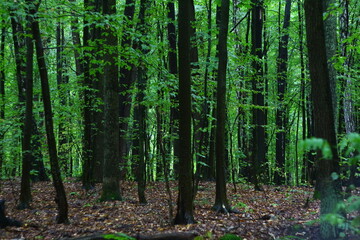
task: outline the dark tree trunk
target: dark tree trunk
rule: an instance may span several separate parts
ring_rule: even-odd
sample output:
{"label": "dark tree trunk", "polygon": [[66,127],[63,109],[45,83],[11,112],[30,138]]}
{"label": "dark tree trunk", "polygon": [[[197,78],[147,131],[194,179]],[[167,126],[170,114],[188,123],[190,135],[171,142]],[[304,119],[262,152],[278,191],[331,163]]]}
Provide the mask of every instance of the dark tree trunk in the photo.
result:
{"label": "dark tree trunk", "polygon": [[[83,159],[83,167],[82,180],[83,188],[87,190],[93,188],[95,183],[93,174],[94,164],[92,149],[93,144],[92,127],[92,119],[91,106],[92,104],[91,87],[90,64],[91,59],[90,57],[90,53],[88,50],[84,50],[84,64],[83,68],[84,74],[84,78],[82,83],[83,89],[83,105],[84,103],[83,112],[83,147],[82,151]],[[91,38],[89,23],[86,14],[84,19],[83,40],[83,45],[88,48]],[[87,12],[92,6],[92,0],[84,0],[84,7]]]}
{"label": "dark tree trunk", "polygon": [[208,34],[207,45],[206,62],[204,78],[204,100],[202,104],[201,122],[200,127],[205,131],[201,131],[202,136],[200,137],[201,142],[199,143],[200,147],[200,152],[199,156],[203,156],[197,160],[206,163],[199,166],[202,179],[206,180],[210,180],[212,179],[210,166],[211,164],[209,160],[210,141],[209,137],[210,135],[209,130],[210,132],[210,122],[208,118],[209,111],[209,86],[208,88],[210,76],[209,66],[211,61],[212,37],[211,38],[212,32],[212,2],[213,1],[209,0],[207,4],[208,4],[207,9],[207,28]]}
{"label": "dark tree trunk", "polygon": [[[101,198],[103,201],[114,200],[120,200],[122,199],[120,191],[119,180],[119,159],[120,155],[119,148],[119,100],[118,91],[119,87],[118,76],[118,55],[117,50],[118,40],[114,26],[108,25],[103,30],[105,35],[104,40],[105,53],[104,58],[105,65],[104,68],[104,95],[105,93],[104,102],[104,160],[103,177],[102,194]],[[116,0],[103,0],[103,16],[111,16],[116,14]]]}
{"label": "dark tree trunk", "polygon": [[[304,141],[307,137],[307,124],[306,103],[307,101],[305,71],[304,50],[303,35],[304,37],[303,28],[304,30],[303,23],[304,25],[303,19],[303,15],[302,10],[303,12],[302,4],[301,0],[298,0],[297,4],[298,8],[299,30],[298,32],[299,36],[299,47],[300,59],[301,81],[300,90],[301,98],[301,102],[300,107],[301,105],[302,121],[302,138]],[[303,172],[302,170],[303,182],[304,182],[308,181],[309,171],[311,164],[306,154],[304,154],[303,157]]]}
{"label": "dark tree trunk", "polygon": [[[18,88],[18,95],[19,107],[22,108],[25,106],[26,82],[26,61],[25,63],[26,55],[26,43],[25,38],[19,38],[19,34],[26,34],[20,22],[19,16],[15,15],[14,9],[10,9],[11,23],[13,33],[13,37],[15,57],[16,73],[16,77]],[[41,145],[38,140],[41,138],[34,116],[33,118],[33,127],[31,135],[32,135],[33,141],[31,141],[31,159],[32,169],[36,170],[37,174],[31,176],[33,180],[47,181],[49,179],[46,174],[41,152]],[[21,127],[21,131],[23,132],[25,128]],[[26,116],[22,116],[21,119],[22,119]]]}
{"label": "dark tree trunk", "polygon": [[[45,116],[45,123],[48,146],[51,169],[51,172],[56,193],[56,201],[58,206],[58,210],[57,223],[68,223],[68,207],[65,190],[63,184],[60,171],[57,154],[56,143],[54,134],[53,121],[52,116],[53,116],[51,104],[50,92],[48,74],[47,69],[39,26],[39,22],[36,18],[32,23],[32,30],[34,41],[35,39],[36,54],[40,76],[41,82],[42,95],[43,99]],[[35,4],[36,6],[36,1],[29,0],[29,4]],[[35,11],[33,10],[32,14],[35,14]]]}
{"label": "dark tree trunk", "polygon": [[[127,164],[127,158],[129,150],[128,145],[128,141],[126,137],[126,133],[128,128],[128,119],[130,115],[131,104],[132,98],[132,93],[129,91],[136,77],[135,67],[129,58],[121,56],[121,61],[125,66],[120,68],[119,100],[120,133],[119,140],[120,154],[121,174],[121,178],[125,178],[125,167]],[[130,29],[134,27],[132,21],[134,16],[135,8],[135,0],[126,0],[124,11],[125,21],[125,29]],[[132,42],[133,38],[131,34],[127,34],[125,30],[121,40],[121,47],[127,51],[131,51],[128,49],[132,48]]]}
{"label": "dark tree trunk", "polygon": [[[31,9],[27,16],[27,29],[26,46],[27,50],[26,55],[26,76],[25,80],[26,84],[26,104],[24,124],[23,135],[22,150],[23,154],[22,165],[21,186],[20,197],[18,207],[20,209],[30,208],[31,195],[30,178],[30,174],[32,159],[31,146],[32,128],[33,130],[32,124],[34,124],[33,119],[33,57],[34,51],[33,40],[31,34],[31,27],[33,19],[31,15]],[[27,3],[30,4],[29,0]]]}
{"label": "dark tree trunk", "polygon": [[181,150],[179,154],[179,187],[177,213],[174,222],[177,224],[189,224],[194,223],[193,210],[193,175],[191,145],[191,82],[190,59],[190,14],[191,0],[179,0],[179,13],[178,18],[179,40],[178,44],[179,54],[179,124],[179,147]]}
{"label": "dark tree trunk", "polygon": [[275,172],[274,180],[276,184],[280,185],[285,183],[285,164],[286,142],[287,118],[287,110],[284,102],[285,94],[286,94],[287,80],[288,45],[289,37],[288,29],[290,25],[291,0],[286,0],[285,12],[283,26],[283,30],[281,38],[279,44],[279,54],[277,60],[277,79],[278,101],[278,108],[276,111],[276,124],[277,128],[276,139],[276,161],[277,169]]}
{"label": "dark tree trunk", "polygon": [[262,64],[261,61],[263,57],[262,44],[263,15],[263,0],[253,0],[252,17],[251,25],[252,25],[251,33],[252,43],[252,55],[256,57],[252,64],[254,72],[252,83],[253,92],[253,103],[256,107],[252,111],[252,115],[254,127],[253,128],[252,155],[252,177],[251,181],[257,190],[261,190],[260,181],[260,175],[266,172],[261,170],[262,164],[266,162],[266,140],[265,129],[266,117],[264,107],[264,88]]}
{"label": "dark tree trunk", "polygon": [[[176,87],[171,83],[171,89],[172,93],[170,97],[171,104],[170,111],[170,131],[172,144],[173,148],[174,164],[174,174],[176,178],[178,174],[179,164],[178,166],[179,160],[179,146],[178,133],[179,129],[178,128],[179,110],[177,106],[179,102]],[[169,21],[167,25],[167,37],[169,42],[169,46],[170,50],[168,51],[169,71],[176,79],[178,74],[177,49],[176,45],[177,43],[176,35],[175,18],[175,10],[174,1],[172,1],[167,3],[168,13],[168,17],[167,15]]]}
{"label": "dark tree trunk", "polygon": [[[321,206],[320,212],[321,216],[331,213],[335,213],[337,204],[341,201],[341,186],[339,179],[334,180],[331,175],[335,173],[339,175],[339,159],[336,146],[337,142],[336,137],[331,87],[327,63],[325,39],[322,5],[322,0],[305,0],[305,12],[307,39],[311,85],[312,96],[314,108],[314,136],[325,140],[330,144],[332,151],[332,158],[326,159],[319,154],[316,160],[317,174],[317,190],[320,194]],[[320,229],[321,235],[323,239],[334,239],[338,237],[338,228],[325,221],[322,221]]]}
{"label": "dark tree trunk", "polygon": [[[68,83],[68,78],[65,73],[65,57],[63,52],[64,50],[64,41],[65,41],[63,24],[58,21],[56,29],[56,41],[57,45],[56,52],[56,66],[57,78],[58,98],[59,96],[61,106],[66,107],[67,103],[68,92],[63,87],[64,84]],[[67,132],[66,127],[64,123],[69,121],[67,120],[62,110],[59,114],[58,135],[58,150],[59,162],[66,176],[69,176],[69,170],[68,165],[69,165],[68,161],[69,157],[67,153],[67,148],[68,138],[66,132]]]}
{"label": "dark tree trunk", "polygon": [[225,161],[226,155],[225,151],[226,147],[225,140],[226,110],[226,80],[227,58],[227,41],[229,17],[229,0],[221,0],[221,5],[219,31],[218,54],[219,61],[218,63],[217,86],[217,94],[216,135],[216,146],[215,150],[216,154],[216,195],[215,202],[213,209],[218,212],[227,213],[231,211],[231,208],[228,202],[227,197],[226,188]]}
{"label": "dark tree trunk", "polygon": [[332,101],[334,113],[334,123],[337,131],[339,122],[338,121],[338,112],[337,87],[337,74],[336,70],[334,66],[334,62],[333,58],[336,56],[338,48],[337,37],[338,39],[337,28],[337,17],[333,10],[334,6],[339,1],[335,0],[322,0],[323,4],[323,10],[325,18],[324,19],[325,42],[326,46],[326,51],[328,68],[332,98]]}
{"label": "dark tree trunk", "polygon": [[[146,187],[146,153],[145,149],[146,135],[146,125],[147,109],[143,102],[145,97],[145,93],[147,81],[147,71],[145,62],[140,62],[140,66],[138,67],[137,82],[137,86],[138,90],[136,98],[137,104],[134,109],[134,120],[136,134],[134,144],[134,149],[137,150],[137,154],[136,158],[137,162],[136,176],[138,184],[138,195],[140,203],[146,203],[145,191]],[[141,0],[140,4],[139,21],[137,28],[139,32],[142,36],[146,37],[149,30],[149,26],[146,22],[146,12],[148,8],[149,9],[151,1],[147,0]],[[148,51],[144,46],[146,43],[140,40],[136,43],[137,47],[145,57]]]}

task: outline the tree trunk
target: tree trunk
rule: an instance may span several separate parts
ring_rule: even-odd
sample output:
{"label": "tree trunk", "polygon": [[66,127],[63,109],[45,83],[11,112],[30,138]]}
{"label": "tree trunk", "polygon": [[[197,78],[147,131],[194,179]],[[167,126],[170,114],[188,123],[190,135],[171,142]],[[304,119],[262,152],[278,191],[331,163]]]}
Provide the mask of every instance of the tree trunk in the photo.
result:
{"label": "tree trunk", "polygon": [[252,79],[253,97],[253,103],[255,107],[252,111],[254,128],[253,126],[252,157],[252,177],[251,181],[255,186],[256,190],[261,190],[260,181],[260,176],[264,171],[260,171],[262,164],[266,162],[266,140],[265,129],[266,117],[264,107],[264,90],[263,73],[261,61],[263,57],[262,44],[263,13],[263,4],[262,0],[253,0],[252,17],[252,27],[251,31],[252,41],[252,55],[257,58],[252,62],[252,66],[254,70],[253,81]]}
{"label": "tree trunk", "polygon": [[[145,62],[140,62],[140,66],[138,67],[137,82],[137,86],[138,90],[136,98],[137,100],[137,104],[134,109],[134,115],[136,134],[135,138],[137,138],[134,142],[134,147],[137,151],[137,163],[136,176],[138,184],[138,195],[140,203],[147,203],[145,195],[146,183],[146,153],[145,149],[146,135],[146,127],[147,109],[143,102],[145,97],[145,93],[147,82],[147,71]],[[149,9],[151,1],[147,0],[141,0],[140,4],[139,21],[137,28],[140,34],[144,37],[146,37],[149,30],[149,26],[146,22],[147,9]],[[138,39],[136,48],[140,48],[139,49],[145,57],[148,51],[144,46],[149,44]]]}
{"label": "tree trunk", "polygon": [[338,113],[337,92],[337,74],[336,70],[334,66],[334,60],[331,59],[336,56],[337,52],[338,45],[337,40],[337,17],[333,10],[334,6],[339,1],[333,0],[323,0],[323,10],[325,18],[324,19],[325,42],[326,46],[326,50],[328,69],[329,74],[330,84],[334,114],[334,123],[337,131],[339,122],[337,117]]}
{"label": "tree trunk", "polygon": [[[120,155],[119,148],[119,107],[118,84],[118,64],[117,66],[118,57],[117,48],[118,40],[114,26],[108,25],[103,29],[104,37],[104,46],[105,50],[104,61],[106,63],[104,67],[104,95],[105,93],[104,102],[104,159],[103,180],[101,200],[105,201],[112,200],[120,200],[122,199],[120,191],[119,180],[119,159]],[[103,16],[110,16],[116,14],[116,0],[103,0]]]}
{"label": "tree trunk", "polygon": [[[127,158],[129,150],[128,145],[128,139],[126,138],[126,134],[128,127],[128,119],[130,115],[131,104],[132,98],[132,94],[130,90],[132,85],[136,78],[135,67],[131,60],[131,57],[121,56],[121,62],[126,67],[121,67],[120,71],[119,82],[120,80],[119,89],[119,113],[120,123],[119,127],[120,131],[119,139],[121,172],[121,178],[125,178],[125,168],[127,164]],[[130,29],[134,27],[132,22],[133,20],[135,9],[135,0],[126,0],[124,11],[125,21],[125,29]],[[129,34],[124,31],[121,41],[121,46],[126,52],[130,52],[130,48],[132,48],[133,35]]]}
{"label": "tree trunk", "polygon": [[[178,140],[179,128],[178,124],[179,118],[179,110],[177,106],[179,102],[176,87],[172,83],[170,87],[172,92],[170,96],[171,105],[170,110],[170,132],[173,149],[174,163],[174,174],[176,178],[178,174],[179,164],[179,138]],[[167,3],[168,13],[168,17],[167,15],[169,21],[167,25],[167,35],[169,43],[168,59],[169,63],[169,73],[173,75],[177,79],[178,70],[177,63],[178,65],[177,56],[177,46],[176,48],[177,41],[176,37],[175,16],[175,5],[173,1]]]}
{"label": "tree trunk", "polygon": [[[337,204],[341,201],[341,185],[338,179],[334,181],[332,174],[339,174],[339,158],[337,152],[333,105],[332,99],[331,86],[328,69],[326,54],[325,36],[322,6],[322,0],[305,0],[305,13],[307,37],[307,43],[308,49],[312,96],[314,108],[314,136],[325,140],[330,144],[332,151],[332,159],[327,159],[318,155],[316,160],[317,174],[317,189],[320,195],[321,205],[320,213],[322,218],[327,214],[335,213]],[[320,229],[321,235],[323,239],[334,239],[338,237],[338,229],[334,226],[322,219]]]}
{"label": "tree trunk", "polygon": [[275,172],[274,180],[276,184],[280,185],[285,183],[285,163],[286,143],[287,121],[287,110],[284,101],[287,85],[287,77],[288,55],[288,46],[289,36],[288,29],[290,25],[291,0],[286,0],[285,13],[283,25],[283,30],[281,38],[279,44],[279,54],[277,60],[277,79],[278,101],[278,108],[276,111],[276,124],[277,128],[276,137],[276,162],[277,168]]}
{"label": "tree trunk", "polygon": [[[82,184],[84,189],[88,190],[94,187],[95,182],[93,173],[94,169],[94,159],[92,150],[93,148],[93,134],[92,129],[93,121],[91,108],[92,104],[92,90],[91,92],[92,84],[92,77],[90,76],[91,60],[91,51],[85,49],[83,54],[84,66],[83,64],[84,77],[82,83],[83,89],[83,107],[82,111],[83,117],[83,146],[82,151],[83,159],[83,163]],[[90,28],[89,25],[88,16],[85,15],[84,19],[83,40],[83,45],[88,48],[91,40]],[[93,5],[93,0],[84,0],[84,8],[87,12]]]}
{"label": "tree trunk", "polygon": [[179,147],[181,150],[179,154],[179,187],[177,213],[174,222],[177,224],[189,224],[194,223],[193,210],[193,175],[191,145],[191,82],[190,59],[190,14],[191,0],[179,0],[179,13],[178,18],[179,40],[178,44],[179,54],[179,124]]}
{"label": "tree trunk", "polygon": [[217,94],[216,137],[216,149],[215,147],[216,155],[216,191],[215,204],[213,207],[214,210],[218,212],[227,213],[232,211],[227,199],[226,188],[225,161],[226,155],[225,151],[226,147],[225,142],[226,109],[226,81],[227,59],[227,37],[228,33],[229,13],[229,0],[222,0],[221,4],[220,17],[219,31],[218,54],[219,60],[218,64],[217,85]]}
{"label": "tree trunk", "polygon": [[[341,51],[341,56],[345,58],[343,65],[344,70],[341,74],[341,83],[343,95],[343,113],[339,115],[341,115],[344,117],[345,133],[348,134],[356,132],[356,119],[355,115],[356,113],[353,93],[355,87],[353,78],[349,72],[351,65],[351,52],[348,48],[348,43],[345,41],[350,37],[349,28],[349,1],[342,0],[341,3],[343,9],[343,13],[340,17],[340,42],[342,42]],[[356,165],[351,165],[353,166],[349,166],[350,171],[349,182],[349,186],[355,183],[357,167]],[[352,153],[349,155],[353,157],[354,153]]]}
{"label": "tree trunk", "polygon": [[34,52],[33,41],[31,34],[31,27],[33,19],[30,14],[31,10],[27,14],[27,29],[26,46],[27,50],[26,55],[26,79],[25,77],[26,85],[26,104],[23,135],[22,149],[23,153],[22,165],[21,186],[20,197],[18,207],[20,209],[30,208],[31,195],[30,178],[30,174],[32,158],[31,146],[32,128],[33,130],[32,124],[34,124],[33,119],[33,56]]}
{"label": "tree trunk", "polygon": [[[45,123],[48,146],[52,177],[54,186],[56,191],[56,201],[58,206],[58,210],[57,223],[68,223],[68,206],[65,191],[61,177],[57,154],[56,143],[54,134],[53,123],[53,114],[51,104],[50,92],[48,74],[45,59],[41,36],[40,34],[39,23],[36,18],[32,23],[32,29],[33,37],[35,41],[36,53],[41,82],[42,95],[43,99],[45,116]],[[29,4],[36,4],[36,2],[32,0],[28,0]],[[35,14],[35,10],[33,10],[32,14]]]}
{"label": "tree trunk", "polygon": [[[58,21],[56,29],[56,41],[57,45],[56,50],[56,64],[58,96],[60,100],[60,105],[65,108],[67,104],[67,99],[69,92],[64,89],[63,85],[68,83],[68,77],[66,74],[65,67],[66,65],[64,53],[64,41],[65,41],[63,24]],[[67,153],[68,137],[66,133],[68,132],[64,123],[70,120],[66,118],[66,114],[63,113],[67,111],[66,109],[59,112],[58,136],[58,140],[59,162],[65,174],[65,176],[69,176],[69,169],[68,165],[69,165],[68,161],[69,157]]]}

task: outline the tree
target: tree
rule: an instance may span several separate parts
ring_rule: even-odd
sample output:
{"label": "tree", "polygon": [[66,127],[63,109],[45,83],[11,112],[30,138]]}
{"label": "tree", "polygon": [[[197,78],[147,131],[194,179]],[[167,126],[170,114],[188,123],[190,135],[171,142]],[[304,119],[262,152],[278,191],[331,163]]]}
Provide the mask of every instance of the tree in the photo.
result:
{"label": "tree", "polygon": [[[147,109],[144,103],[145,93],[147,81],[147,70],[146,63],[144,60],[144,58],[148,52],[148,44],[141,39],[136,41],[135,48],[139,48],[139,49],[143,56],[140,60],[140,65],[137,69],[137,86],[136,105],[134,108],[134,122],[135,134],[136,134],[134,142],[133,154],[135,155],[136,175],[137,180],[138,184],[138,194],[140,203],[146,203],[145,191],[146,185],[146,158],[147,153],[145,148],[147,136],[146,127]],[[139,32],[143,37],[147,37],[147,34],[149,30],[149,25],[146,23],[147,9],[149,9],[151,1],[147,0],[143,0],[140,2],[139,23],[137,27]]]}
{"label": "tree", "polygon": [[228,33],[229,13],[229,0],[222,0],[221,3],[220,18],[219,31],[218,54],[219,59],[218,63],[217,84],[217,100],[216,131],[216,193],[215,204],[213,207],[214,211],[220,212],[227,213],[232,211],[227,199],[226,190],[225,160],[226,156],[225,151],[225,136],[226,114],[226,82],[227,60],[227,37]]}
{"label": "tree", "polygon": [[[31,27],[33,19],[31,15],[35,10],[28,9],[27,15],[26,20],[27,18],[26,31],[27,35],[26,40],[26,80],[26,106],[24,123],[23,140],[22,146],[23,156],[22,162],[21,189],[19,203],[18,208],[21,209],[29,208],[31,199],[30,174],[32,160],[31,145],[32,128],[33,120],[33,58],[34,50],[33,41],[31,33]],[[28,0],[28,8],[31,8],[30,2]]]}
{"label": "tree", "polygon": [[[50,160],[51,171],[53,182],[56,192],[56,201],[58,206],[58,210],[57,223],[68,223],[68,207],[65,190],[63,184],[61,177],[58,160],[55,137],[54,132],[53,117],[50,94],[48,73],[46,64],[45,59],[43,46],[40,31],[38,19],[34,18],[32,22],[32,31],[33,37],[35,41],[36,55],[40,76],[43,101],[45,116],[45,121],[46,133],[48,144],[48,148]],[[34,4],[35,7],[30,9],[30,14],[34,15],[36,13],[36,9],[40,3],[33,0],[28,0],[28,5]]]}
{"label": "tree", "polygon": [[[118,57],[117,48],[118,40],[114,26],[107,24],[103,30],[104,38],[104,46],[106,50],[104,57],[105,66],[104,67],[104,95],[105,93],[104,102],[104,161],[102,193],[101,199],[105,201],[108,200],[121,200],[121,196],[119,182],[119,160],[120,156],[119,147],[119,117],[118,74],[118,64],[117,66]],[[103,0],[103,16],[106,18],[110,18],[116,16],[116,0]]]}
{"label": "tree", "polygon": [[285,183],[285,163],[286,141],[287,117],[287,111],[286,107],[284,103],[284,98],[286,93],[287,79],[288,52],[288,47],[289,35],[288,30],[290,23],[291,0],[287,0],[286,2],[282,36],[281,37],[279,43],[279,52],[277,60],[277,74],[278,104],[278,108],[276,112],[276,123],[277,127],[276,140],[276,157],[277,169],[275,173],[274,179],[275,183],[279,185]]}
{"label": "tree", "polygon": [[[316,162],[317,178],[317,189],[320,195],[321,205],[320,213],[322,218],[327,214],[335,212],[337,204],[341,201],[341,185],[339,179],[335,178],[333,174],[339,174],[339,158],[336,146],[337,143],[335,130],[334,115],[330,82],[326,53],[325,36],[322,7],[322,0],[305,0],[305,9],[306,29],[311,85],[311,91],[314,109],[314,136],[326,140],[330,145],[332,152],[332,157],[327,159],[318,155]],[[323,239],[334,239],[339,236],[336,227],[323,220],[321,223],[320,231]]]}
{"label": "tree", "polygon": [[120,155],[121,173],[121,177],[125,177],[125,173],[124,169],[127,164],[127,157],[129,150],[127,137],[128,125],[132,101],[132,92],[130,91],[136,77],[135,70],[135,66],[132,60],[131,54],[129,54],[132,50],[132,45],[133,37],[130,31],[133,29],[134,25],[133,21],[135,9],[135,0],[126,0],[124,11],[125,20],[124,27],[124,32],[122,36],[121,43],[121,47],[127,54],[120,56],[121,61],[124,65],[120,67],[119,86],[119,104],[120,132],[119,139]]}
{"label": "tree", "polygon": [[252,8],[251,31],[252,47],[251,54],[255,57],[252,63],[253,71],[252,87],[253,91],[253,103],[254,107],[252,111],[253,124],[254,124],[253,128],[252,153],[252,182],[255,186],[256,189],[261,190],[260,182],[261,166],[266,160],[266,142],[265,130],[266,116],[264,106],[264,89],[263,76],[262,63],[261,61],[263,56],[262,45],[263,14],[263,0],[253,0],[252,3],[253,4]]}
{"label": "tree", "polygon": [[191,0],[178,0],[179,8],[178,19],[179,39],[178,43],[179,55],[179,94],[178,92],[179,100],[179,147],[181,150],[179,154],[179,184],[177,208],[177,212],[174,220],[175,224],[189,224],[194,223],[193,210],[193,174],[191,148],[191,85],[190,62],[190,14]]}

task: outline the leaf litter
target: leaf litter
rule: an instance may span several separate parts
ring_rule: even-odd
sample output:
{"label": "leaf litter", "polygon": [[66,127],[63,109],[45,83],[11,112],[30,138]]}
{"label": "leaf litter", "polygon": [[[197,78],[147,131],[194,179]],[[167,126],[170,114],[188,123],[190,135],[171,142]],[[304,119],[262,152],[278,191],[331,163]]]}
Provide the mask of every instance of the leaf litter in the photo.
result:
{"label": "leaf litter", "polygon": [[[151,182],[147,184],[146,194],[148,203],[146,205],[138,203],[136,182],[121,182],[123,201],[100,202],[101,184],[97,184],[95,188],[89,191],[82,189],[81,182],[71,179],[67,179],[64,184],[66,189],[69,208],[69,218],[71,223],[67,225],[55,223],[57,209],[54,199],[55,194],[51,182],[40,182],[32,184],[32,198],[31,209],[21,210],[16,209],[20,188],[20,180],[2,181],[0,199],[6,199],[6,216],[22,221],[23,227],[8,227],[0,230],[0,239],[57,239],[90,235],[96,233],[124,233],[130,235],[188,231],[195,232],[207,239],[216,239],[225,234],[234,234],[245,239],[288,239],[284,236],[292,236],[302,239],[316,239],[319,213],[319,201],[312,200],[313,188],[308,187],[264,186],[264,191],[255,191],[252,186],[244,184],[237,184],[236,193],[233,186],[229,183],[227,193],[230,204],[240,212],[238,213],[224,214],[213,212],[211,208],[215,201],[215,182],[200,182],[194,205],[195,224],[173,226],[169,218],[168,199],[164,182]],[[170,184],[173,196],[173,205],[176,210],[177,190],[177,182],[173,181]],[[355,192],[360,195],[359,189]]]}

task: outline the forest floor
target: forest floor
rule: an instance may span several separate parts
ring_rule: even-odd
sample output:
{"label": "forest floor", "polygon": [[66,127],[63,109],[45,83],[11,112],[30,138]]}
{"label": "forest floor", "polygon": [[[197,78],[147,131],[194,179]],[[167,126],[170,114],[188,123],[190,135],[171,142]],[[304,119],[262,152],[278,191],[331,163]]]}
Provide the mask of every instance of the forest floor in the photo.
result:
{"label": "forest floor", "polygon": [[[98,202],[101,192],[101,185],[97,185],[96,188],[87,192],[81,188],[81,183],[69,178],[65,183],[69,206],[70,225],[56,224],[57,209],[54,200],[54,194],[53,185],[49,182],[33,183],[32,190],[33,201],[29,210],[17,210],[16,207],[19,196],[20,184],[19,180],[3,181],[1,188],[0,199],[6,199],[6,213],[8,217],[23,221],[24,227],[8,227],[0,230],[0,239],[57,239],[90,235],[96,233],[123,233],[134,236],[139,233],[146,234],[169,232],[193,232],[206,237],[202,239],[217,239],[226,233],[235,234],[245,239],[295,239],[288,236],[293,236],[297,239],[317,239],[318,231],[319,201],[312,201],[313,189],[309,187],[264,186],[264,191],[255,191],[252,186],[244,184],[236,184],[237,192],[232,184],[228,184],[228,197],[233,207],[237,208],[241,212],[236,214],[220,214],[211,210],[215,196],[215,183],[209,182],[200,182],[199,189],[195,202],[195,216],[196,224],[175,226],[170,225],[168,198],[164,182],[148,182],[146,193],[148,203],[144,205],[138,203],[136,182],[121,182],[124,201]],[[171,182],[172,201],[176,210],[177,182]],[[360,196],[360,188],[353,192]]]}

